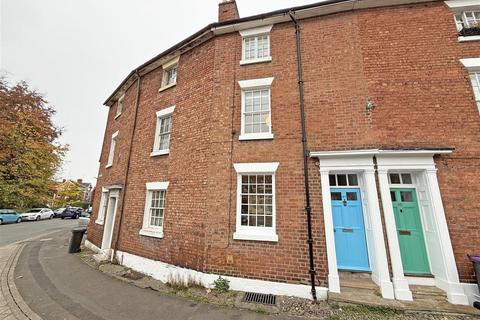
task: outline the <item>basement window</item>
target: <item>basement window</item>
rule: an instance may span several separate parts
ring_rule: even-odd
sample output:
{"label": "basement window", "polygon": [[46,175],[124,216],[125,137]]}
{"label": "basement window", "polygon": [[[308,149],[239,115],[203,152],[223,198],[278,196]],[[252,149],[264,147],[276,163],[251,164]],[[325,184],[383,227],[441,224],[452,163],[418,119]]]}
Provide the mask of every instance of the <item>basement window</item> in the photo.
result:
{"label": "basement window", "polygon": [[181,57],[175,57],[177,58],[171,60],[163,65],[162,66],[163,70],[163,74],[161,87],[159,90],[159,92],[163,91],[176,85],[177,81],[178,66],[179,58]]}
{"label": "basement window", "polygon": [[278,241],[276,231],[275,188],[275,173],[278,167],[279,163],[242,163],[240,164],[233,164],[237,173],[237,208],[236,231],[232,237],[237,240]]}
{"label": "basement window", "polygon": [[172,125],[173,113],[176,107],[174,106],[161,110],[156,113],[157,119],[155,136],[153,150],[150,156],[157,156],[162,155],[169,154],[170,150],[170,142]]}
{"label": "basement window", "polygon": [[273,26],[272,25],[268,26],[240,31],[242,38],[242,59],[240,63],[242,65],[255,63],[268,62],[272,60],[270,49],[270,32]]}
{"label": "basement window", "polygon": [[164,217],[166,205],[166,198],[169,182],[155,182],[151,183],[146,183],[146,198],[143,222],[143,226],[139,233],[141,235],[159,238],[163,238]]}

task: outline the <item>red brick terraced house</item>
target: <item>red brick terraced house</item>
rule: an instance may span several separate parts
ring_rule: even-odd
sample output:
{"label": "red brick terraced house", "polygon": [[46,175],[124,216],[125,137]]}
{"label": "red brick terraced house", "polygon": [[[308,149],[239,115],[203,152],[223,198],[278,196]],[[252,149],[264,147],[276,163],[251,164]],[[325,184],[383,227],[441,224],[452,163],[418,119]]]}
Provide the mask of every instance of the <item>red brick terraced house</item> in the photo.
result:
{"label": "red brick terraced house", "polygon": [[412,300],[412,285],[436,286],[445,292],[450,303],[468,305],[479,299],[472,266],[466,255],[480,251],[480,114],[480,33],[476,23],[480,20],[480,0],[429,1],[425,0],[333,0],[241,18],[234,0],[219,3],[219,20],[133,70],[104,104],[109,108],[87,245],[104,257],[167,282],[171,276],[195,277],[207,286],[221,275],[230,279],[231,289],[325,299],[329,292],[342,292],[342,271],[367,273],[385,299]]}

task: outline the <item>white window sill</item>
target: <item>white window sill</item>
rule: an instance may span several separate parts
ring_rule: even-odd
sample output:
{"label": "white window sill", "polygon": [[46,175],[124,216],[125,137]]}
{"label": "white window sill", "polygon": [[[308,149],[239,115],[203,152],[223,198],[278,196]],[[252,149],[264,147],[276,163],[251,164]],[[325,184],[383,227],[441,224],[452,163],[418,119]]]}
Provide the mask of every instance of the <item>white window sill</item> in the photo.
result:
{"label": "white window sill", "polygon": [[239,136],[239,140],[243,141],[246,140],[270,140],[274,138],[274,135],[271,133],[251,133],[247,134],[242,134]]}
{"label": "white window sill", "polygon": [[478,35],[474,36],[459,36],[458,39],[459,42],[463,42],[476,41],[480,41],[480,36]]}
{"label": "white window sill", "polygon": [[149,237],[160,238],[160,239],[164,237],[163,231],[158,230],[146,229],[141,229],[139,233],[140,235]]}
{"label": "white window sill", "polygon": [[105,168],[109,168],[112,167],[113,164],[107,164],[105,167]]}
{"label": "white window sill", "polygon": [[233,234],[233,239],[236,240],[242,240],[257,241],[274,242],[278,242],[278,235],[274,233],[255,233],[251,231],[238,231]]}
{"label": "white window sill", "polygon": [[153,157],[163,155],[168,155],[169,153],[169,149],[164,149],[166,150],[159,150],[151,152],[150,156]]}
{"label": "white window sill", "polygon": [[240,65],[256,64],[259,63],[271,62],[272,61],[272,57],[270,56],[268,57],[260,58],[256,59],[242,60],[240,61]]}
{"label": "white window sill", "polygon": [[114,118],[115,120],[121,116],[123,114],[121,113],[117,114],[116,115]]}
{"label": "white window sill", "polygon": [[99,225],[103,225],[104,223],[104,221],[98,220],[96,220],[95,223]]}
{"label": "white window sill", "polygon": [[161,92],[166,90],[172,87],[176,86],[176,83],[173,83],[162,87],[157,91],[160,92]]}

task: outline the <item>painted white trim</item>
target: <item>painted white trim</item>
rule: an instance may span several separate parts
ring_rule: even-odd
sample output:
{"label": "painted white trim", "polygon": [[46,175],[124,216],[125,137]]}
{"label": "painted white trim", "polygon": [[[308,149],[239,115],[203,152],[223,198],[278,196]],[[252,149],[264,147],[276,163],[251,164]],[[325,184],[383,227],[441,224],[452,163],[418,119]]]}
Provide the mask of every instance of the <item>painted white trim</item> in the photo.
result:
{"label": "painted white trim", "polygon": [[[237,173],[237,190],[236,213],[236,230],[232,237],[235,240],[268,241],[273,242],[278,242],[278,236],[276,232],[276,221],[277,217],[276,206],[276,179],[275,174],[278,168],[279,164],[277,161],[272,163],[238,163],[233,165]],[[272,175],[272,227],[264,227],[242,226],[241,223],[241,198],[242,174],[267,174]]]}
{"label": "painted white trim", "polygon": [[268,77],[270,78],[265,78],[248,80],[244,80],[238,81],[239,86],[243,89],[250,89],[262,87],[269,87],[273,84],[274,77]]}
{"label": "painted white trim", "polygon": [[[261,241],[278,242],[278,236],[274,231],[266,230],[264,232],[260,232],[263,230],[255,230],[261,228],[259,227],[254,227],[254,229],[250,230],[242,230],[234,232],[233,237],[234,240],[242,240]],[[267,229],[272,229],[270,228],[264,228]]]}
{"label": "painted white trim", "polygon": [[150,226],[150,213],[149,209],[151,200],[150,193],[151,191],[155,191],[162,190],[167,191],[169,185],[169,181],[164,181],[160,182],[150,182],[146,183],[146,189],[144,210],[142,227],[138,234],[145,236],[159,238],[163,238],[164,234],[163,225],[164,225],[166,208],[166,203],[164,204],[164,208],[162,222],[162,226]]}
{"label": "painted white trim", "polygon": [[411,277],[407,276],[405,277],[407,280],[409,285],[431,286],[435,286],[436,284],[435,280],[434,278],[416,277]]}
{"label": "painted white trim", "polygon": [[480,301],[480,295],[477,284],[467,283],[462,283],[460,284],[463,288],[463,292],[465,292],[469,302],[469,304],[473,306],[473,303],[476,301]]}
{"label": "painted white trim", "polygon": [[173,114],[176,107],[175,105],[165,108],[156,112],[156,126],[155,131],[154,142],[151,154],[149,155],[152,157],[163,155],[166,155],[170,153],[170,149],[156,149],[157,145],[159,145],[159,136],[161,124],[161,120],[164,118],[171,116],[172,117],[170,129],[170,140],[171,138],[171,133],[173,125]]}
{"label": "painted white trim", "polygon": [[267,34],[270,33],[272,28],[273,28],[273,24],[265,26],[259,27],[244,30],[240,30],[239,32],[242,37],[249,37],[263,34]]}
{"label": "painted white trim", "polygon": [[240,62],[241,67],[242,66],[245,65],[261,63],[270,62],[272,61],[272,57],[271,56],[260,58],[247,60],[243,59]]}
{"label": "painted white trim", "polygon": [[480,1],[478,0],[451,0],[449,1],[445,1],[445,2],[449,8],[453,9],[471,7],[480,6]]}
{"label": "painted white trim", "polygon": [[341,282],[338,276],[333,218],[333,212],[331,204],[330,186],[329,177],[330,173],[358,173],[360,183],[358,187],[362,192],[362,200],[363,214],[365,222],[365,233],[367,237],[367,244],[371,270],[372,270],[372,279],[380,288],[382,296],[387,299],[394,299],[393,285],[390,280],[386,250],[383,235],[383,229],[376,186],[373,155],[379,151],[375,149],[369,150],[349,150],[337,152],[315,152],[310,155],[319,158],[319,165],[321,180],[322,200],[328,263],[329,290],[333,292],[340,292],[341,288]]}
{"label": "painted white trim", "polygon": [[279,162],[272,162],[270,163],[236,163],[235,162],[234,167],[237,173],[241,174],[256,173],[263,173],[274,174],[277,170],[279,166]]}
{"label": "painted white trim", "polygon": [[480,68],[480,58],[463,58],[465,59],[460,59],[460,61],[464,67],[471,71],[476,70],[479,68]]}
{"label": "painted white trim", "polygon": [[476,41],[480,41],[480,36],[478,35],[474,35],[476,36],[459,36],[458,39],[459,42],[463,42]]}
{"label": "painted white trim", "polygon": [[100,253],[101,252],[100,248],[99,248],[91,242],[89,240],[85,240],[85,247],[96,253]]}
{"label": "painted white trim", "polygon": [[176,86],[177,83],[175,82],[176,83],[172,83],[168,85],[163,86],[160,88],[159,88],[158,92],[161,92],[170,88]]}
{"label": "painted white trim", "polygon": [[166,70],[167,69],[168,69],[173,66],[179,63],[180,56],[178,56],[172,59],[167,62],[166,62],[162,65],[162,69]]}
{"label": "painted white trim", "polygon": [[163,238],[164,236],[163,230],[148,229],[144,229],[142,228],[139,232],[140,235],[157,238]]}
{"label": "painted white trim", "polygon": [[[165,283],[171,278],[188,280],[189,279],[194,279],[199,282],[204,286],[209,288],[213,288],[213,283],[220,276],[230,281],[230,289],[238,291],[274,294],[279,295],[292,296],[307,299],[311,299],[311,287],[308,285],[292,284],[244,278],[227,276],[202,272],[190,269],[183,268],[162,262],[149,259],[121,251],[117,251],[117,260],[122,265],[152,277]],[[327,300],[327,289],[324,287],[316,287],[318,300]]]}
{"label": "painted white trim", "polygon": [[241,141],[254,140],[272,140],[274,137],[275,136],[271,133],[250,133],[246,134],[242,134],[239,136],[239,140]]}
{"label": "painted white trim", "polygon": [[169,182],[149,182],[151,183],[146,183],[146,189],[149,190],[167,190],[169,185]]}
{"label": "painted white trim", "polygon": [[164,155],[168,155],[170,153],[170,149],[162,149],[164,150],[152,151],[150,154],[151,157],[154,157]]}
{"label": "painted white trim", "polygon": [[173,106],[157,111],[156,114],[157,118],[159,118],[167,116],[171,114],[173,114],[174,111],[176,106],[174,104]]}
{"label": "painted white trim", "polygon": [[117,142],[117,138],[119,134],[119,131],[117,131],[111,135],[110,148],[107,160],[106,168],[109,168],[113,166],[113,164],[115,152]]}

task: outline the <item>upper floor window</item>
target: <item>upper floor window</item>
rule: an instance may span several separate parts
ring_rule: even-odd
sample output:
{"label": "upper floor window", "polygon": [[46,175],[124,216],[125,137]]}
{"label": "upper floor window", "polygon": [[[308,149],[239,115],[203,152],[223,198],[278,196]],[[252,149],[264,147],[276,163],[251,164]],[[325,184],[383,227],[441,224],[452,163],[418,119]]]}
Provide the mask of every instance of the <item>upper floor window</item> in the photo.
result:
{"label": "upper floor window", "polygon": [[112,166],[113,165],[115,150],[118,136],[119,132],[118,131],[114,133],[111,138],[110,148],[108,158],[107,164],[106,166],[107,168]]}
{"label": "upper floor window", "polygon": [[262,79],[239,81],[239,84],[242,90],[241,99],[242,99],[241,130],[240,140],[273,139],[271,116],[271,86],[274,78],[266,78]]}
{"label": "upper floor window", "polygon": [[479,111],[480,113],[480,58],[470,58],[466,59],[462,59],[460,60],[462,64],[466,67],[469,73],[469,76],[473,92],[474,97]]}
{"label": "upper floor window", "polygon": [[126,96],[122,95],[118,100],[117,105],[116,115],[115,118],[119,117],[123,111],[124,105],[124,97]]}
{"label": "upper floor window", "polygon": [[156,115],[157,116],[157,120],[155,136],[153,150],[151,156],[163,155],[169,153],[171,132],[172,124],[172,116],[176,106],[174,106],[158,111]]}
{"label": "upper floor window", "polygon": [[242,59],[240,63],[242,65],[246,64],[264,62],[271,61],[272,59],[270,51],[270,32],[272,28],[272,25],[269,26],[252,29],[240,31],[242,38]]}
{"label": "upper floor window", "polygon": [[176,57],[176,58],[171,60],[163,65],[162,64],[163,72],[162,83],[161,87],[158,91],[162,91],[176,85],[177,79],[178,62],[180,57]]}
{"label": "upper floor window", "polygon": [[233,236],[234,239],[239,240],[278,241],[278,237],[276,233],[275,179],[275,173],[280,163],[240,163],[234,165],[237,175],[237,208],[236,231]]}
{"label": "upper floor window", "polygon": [[163,238],[164,214],[165,214],[167,190],[170,182],[155,182],[151,183],[146,183],[146,199],[142,230],[141,228],[140,233],[142,235],[160,238]]}
{"label": "upper floor window", "polygon": [[447,5],[453,12],[457,30],[459,34],[459,41],[463,41],[480,40],[480,1],[476,0],[451,0],[449,1],[444,1]]}

